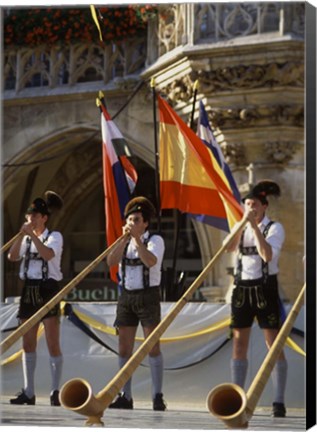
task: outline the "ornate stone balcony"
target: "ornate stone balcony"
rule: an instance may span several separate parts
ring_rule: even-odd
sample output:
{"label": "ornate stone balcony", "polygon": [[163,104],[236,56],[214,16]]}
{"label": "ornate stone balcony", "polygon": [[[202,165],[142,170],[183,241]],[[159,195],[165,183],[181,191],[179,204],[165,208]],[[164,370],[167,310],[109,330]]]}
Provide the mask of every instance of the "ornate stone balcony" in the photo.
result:
{"label": "ornate stone balcony", "polygon": [[[76,44],[62,47],[54,46],[50,48],[46,46],[40,46],[32,48],[16,48],[4,49],[4,90],[12,90],[15,95],[25,88],[37,88],[41,87],[47,90],[59,87],[72,86],[81,83],[101,82],[106,84],[115,79],[119,81],[121,77],[136,74],[144,65],[146,56],[144,39],[135,39],[123,43],[119,45],[113,44],[102,47],[97,44]],[[5,92],[5,96],[10,94],[9,92]]]}
{"label": "ornate stone balcony", "polygon": [[229,41],[237,37],[258,36],[268,33],[275,33],[281,36],[291,33],[301,38],[304,38],[305,6],[303,2],[286,3],[278,2],[258,2],[234,3],[221,2],[217,3],[195,3],[161,6],[160,10],[158,31],[159,47],[158,55],[161,56],[180,45],[189,44],[193,45]]}
{"label": "ornate stone balcony", "polygon": [[[62,47],[54,46],[50,48],[45,46],[18,48],[12,47],[4,49],[4,89],[17,93],[26,88],[45,87],[49,89],[82,83],[101,82],[106,84],[117,78],[127,77],[138,73],[169,53],[181,46],[201,46],[223,44],[228,47],[237,39],[247,45],[252,38],[259,39],[271,34],[275,39],[289,34],[302,41],[304,37],[305,4],[301,2],[287,3],[270,2],[256,3],[196,3],[168,5],[160,5],[158,17],[149,20],[148,39],[132,39],[120,44],[112,44],[102,47],[96,43],[68,45]],[[209,74],[202,74],[202,80],[213,80],[213,90],[224,85],[223,81],[238,77],[237,70],[226,76],[221,77],[211,70]],[[250,70],[247,70],[245,80],[250,79]],[[13,96],[12,92],[5,92],[5,97]],[[183,91],[182,96],[188,98],[189,94]],[[267,71],[256,71],[264,76]],[[232,86],[236,85],[237,80],[233,80]],[[283,70],[279,73],[284,74]]]}

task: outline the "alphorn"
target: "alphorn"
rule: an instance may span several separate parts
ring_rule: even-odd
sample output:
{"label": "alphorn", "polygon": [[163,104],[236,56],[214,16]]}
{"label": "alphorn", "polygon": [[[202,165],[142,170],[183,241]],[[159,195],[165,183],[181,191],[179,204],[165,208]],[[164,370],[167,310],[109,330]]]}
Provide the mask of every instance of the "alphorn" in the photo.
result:
{"label": "alphorn", "polygon": [[125,234],[120,237],[104,251],[92,262],[86,267],[71,281],[63,288],[50,300],[43,306],[32,316],[27,320],[5,339],[1,342],[0,347],[0,354],[5,353],[10,346],[14,343],[29,330],[39,321],[74,288],[75,285],[77,284],[99,264],[123,238],[127,236],[127,234]]}
{"label": "alphorn", "polygon": [[206,400],[206,404],[211,414],[221,420],[230,428],[247,428],[256,406],[277,360],[283,349],[283,347],[295,321],[304,301],[304,295],[306,287],[305,283],[271,347],[268,352],[262,364],[250,386],[246,394],[240,386],[230,383],[220,384],[210,391]]}
{"label": "alphorn", "polygon": [[6,250],[10,248],[13,243],[21,236],[24,234],[22,232],[18,232],[15,236],[11,238],[8,242],[1,247],[1,253],[5,252]]}
{"label": "alphorn", "polygon": [[235,235],[243,228],[247,221],[244,217],[236,226],[229,236],[225,239],[222,246],[195,280],[180,299],[177,301],[170,311],[148,337],[144,341],[126,363],[109,383],[94,397],[91,386],[86,380],[79,378],[75,378],[68,381],[61,388],[59,397],[62,406],[67,409],[89,417],[86,421],[86,425],[103,425],[101,418],[105,409],[107,408],[125,383],[129,380],[133,373],[145,357],[159,340],[161,336],[176,316],[183,308],[206,277],[211,268],[224,252]]}

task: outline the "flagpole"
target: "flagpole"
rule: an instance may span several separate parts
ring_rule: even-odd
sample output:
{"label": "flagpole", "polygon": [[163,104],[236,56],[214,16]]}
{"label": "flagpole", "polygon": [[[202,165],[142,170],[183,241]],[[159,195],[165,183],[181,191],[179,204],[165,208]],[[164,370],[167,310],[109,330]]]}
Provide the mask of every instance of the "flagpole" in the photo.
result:
{"label": "flagpole", "polygon": [[106,109],[107,109],[106,103],[105,100],[104,94],[101,90],[100,92],[99,90],[98,97],[96,100],[96,104],[100,109],[101,114],[102,112],[102,110],[99,103],[97,101],[99,98],[100,104],[101,102]]}
{"label": "flagpole", "polygon": [[157,214],[157,229],[159,233],[161,229],[161,212],[160,189],[159,166],[159,156],[157,138],[157,131],[156,108],[156,97],[155,84],[155,80],[153,77],[151,80],[151,84],[153,99],[153,114],[154,132],[154,136],[155,158],[155,180],[156,192]]}
{"label": "flagpole", "polygon": [[[182,217],[182,213],[178,210],[177,211],[176,230],[176,234],[174,248],[173,260],[171,276],[172,278],[172,282],[170,286],[174,288],[175,280],[176,270],[178,251],[178,247],[180,234],[180,230]],[[190,128],[193,129],[194,121],[195,108],[197,96],[198,88],[198,80],[196,80],[194,84],[194,91],[192,109],[190,123]]]}
{"label": "flagpole", "polygon": [[190,124],[190,128],[193,129],[194,121],[195,107],[196,103],[197,95],[198,90],[199,82],[197,79],[194,84],[194,91],[193,102],[191,116]]}

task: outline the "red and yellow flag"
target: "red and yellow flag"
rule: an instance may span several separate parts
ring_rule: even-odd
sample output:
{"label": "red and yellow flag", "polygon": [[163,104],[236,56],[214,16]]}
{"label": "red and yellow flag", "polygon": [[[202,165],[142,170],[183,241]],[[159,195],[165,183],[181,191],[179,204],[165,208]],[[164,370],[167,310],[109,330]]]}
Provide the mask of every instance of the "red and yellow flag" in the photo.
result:
{"label": "red and yellow flag", "polygon": [[161,208],[177,208],[182,212],[194,216],[203,222],[227,231],[231,229],[235,223],[241,219],[243,214],[243,208],[234,196],[227,178],[221,169],[212,152],[194,132],[186,124],[161,97],[157,95],[160,118],[160,180]]}

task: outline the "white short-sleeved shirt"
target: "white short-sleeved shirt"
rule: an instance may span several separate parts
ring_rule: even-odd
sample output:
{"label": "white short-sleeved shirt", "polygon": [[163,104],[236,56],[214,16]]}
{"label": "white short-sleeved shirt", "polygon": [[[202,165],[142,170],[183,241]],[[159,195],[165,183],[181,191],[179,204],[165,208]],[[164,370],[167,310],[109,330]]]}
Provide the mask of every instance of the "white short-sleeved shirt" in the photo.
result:
{"label": "white short-sleeved shirt", "polygon": [[[154,234],[150,236],[149,230],[147,231],[141,236],[141,240],[143,243],[151,236],[147,244],[147,249],[158,259],[155,265],[149,268],[149,278],[150,286],[156,286],[160,285],[161,279],[161,269],[165,247],[164,240],[160,235]],[[126,265],[125,270],[125,289],[132,290],[143,289],[143,266],[132,266]],[[127,249],[126,257],[132,259],[139,258],[139,255],[137,249],[131,240]],[[119,267],[119,275],[121,281],[122,279],[122,266],[120,262]]]}
{"label": "white short-sleeved shirt", "polygon": [[[52,259],[48,261],[48,277],[60,281],[63,277],[61,270],[61,262],[63,246],[63,238],[60,232],[56,231],[48,232],[50,231],[46,228],[42,234],[37,238],[43,242],[47,238],[45,245],[53,250],[55,255]],[[42,260],[30,260],[27,275],[28,279],[42,279]],[[19,275],[22,280],[24,280],[24,267],[25,257],[27,246],[27,236],[24,237],[21,244],[20,253],[20,259],[22,259]],[[33,242],[31,242],[30,253],[36,253],[37,250]]]}
{"label": "white short-sleeved shirt", "polygon": [[[268,265],[269,275],[277,275],[279,271],[278,264],[279,259],[282,246],[285,239],[285,233],[282,224],[278,222],[274,222],[270,227],[265,240],[272,246],[272,258]],[[242,269],[241,280],[254,280],[262,277],[262,260],[259,254],[255,255],[242,255]],[[248,223],[244,232],[243,245],[245,247],[255,246],[255,238],[250,224]],[[258,226],[262,234],[270,220],[266,215],[258,225]],[[239,253],[237,253],[237,264],[238,262],[238,257]]]}

